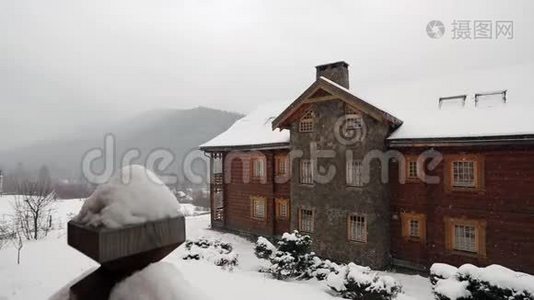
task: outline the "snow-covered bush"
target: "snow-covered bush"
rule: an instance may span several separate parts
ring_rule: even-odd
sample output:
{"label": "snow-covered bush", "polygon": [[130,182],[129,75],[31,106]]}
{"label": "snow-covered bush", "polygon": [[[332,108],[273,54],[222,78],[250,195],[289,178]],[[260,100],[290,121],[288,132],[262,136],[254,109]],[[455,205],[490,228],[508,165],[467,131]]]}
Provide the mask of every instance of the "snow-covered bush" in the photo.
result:
{"label": "snow-covered bush", "polygon": [[489,299],[524,300],[534,300],[534,276],[527,274],[514,271],[499,265],[492,265],[482,268],[469,264],[462,265],[459,269],[445,264],[434,264],[431,268],[431,281],[436,298],[440,300],[457,300],[472,299],[476,300]]}
{"label": "snow-covered bush", "polygon": [[260,259],[270,259],[273,254],[277,251],[277,249],[270,241],[263,237],[258,237],[256,244],[255,242],[254,252],[256,256]]}
{"label": "snow-covered bush", "polygon": [[233,248],[231,244],[217,240],[211,240],[204,238],[200,238],[193,241],[189,240],[185,242],[186,253],[181,257],[185,260],[206,260],[225,269],[232,269],[238,265],[238,255],[233,252]]}
{"label": "snow-covered bush", "polygon": [[306,278],[315,278],[321,281],[326,279],[329,274],[333,272],[338,273],[342,266],[328,260],[324,260],[314,255],[311,258],[311,263],[307,269],[307,271],[303,277]]}
{"label": "snow-covered bush", "polygon": [[353,263],[349,263],[348,265],[341,267],[337,273],[333,272],[330,273],[327,278],[327,284],[331,289],[344,298],[349,299],[357,299],[388,300],[393,299],[402,292],[402,287],[397,281],[390,276],[385,275],[383,276],[378,275],[376,272],[372,272],[370,268],[357,265]]}
{"label": "snow-covered bush", "polygon": [[260,270],[271,274],[274,278],[282,280],[289,278],[304,279],[308,279],[314,277],[315,271],[314,267],[321,265],[320,260],[311,250],[312,241],[310,236],[306,235],[301,235],[297,230],[292,233],[284,233],[278,242],[276,247],[266,239],[262,237],[258,238],[255,247],[255,253],[258,258],[264,259],[268,259],[271,263],[270,267]]}

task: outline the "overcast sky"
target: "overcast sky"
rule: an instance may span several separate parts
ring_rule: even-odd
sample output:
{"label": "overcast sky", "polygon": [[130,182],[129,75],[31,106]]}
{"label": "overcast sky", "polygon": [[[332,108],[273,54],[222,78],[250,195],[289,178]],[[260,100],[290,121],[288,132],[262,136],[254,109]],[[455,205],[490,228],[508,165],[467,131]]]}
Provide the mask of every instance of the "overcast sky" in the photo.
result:
{"label": "overcast sky", "polygon": [[[340,60],[346,60],[351,66],[351,88],[356,91],[358,86],[380,84],[472,69],[531,62],[534,51],[534,1],[402,1],[320,1],[302,0],[294,1],[210,0],[181,1],[95,0],[0,0],[0,149],[44,139],[107,122],[113,116],[122,117],[157,108],[191,108],[199,105],[245,113],[261,102],[293,99],[314,80],[314,65]],[[514,39],[453,40],[451,30],[453,20],[510,20],[514,22]],[[429,39],[425,30],[427,23],[433,19],[443,21],[447,30],[441,39]]]}

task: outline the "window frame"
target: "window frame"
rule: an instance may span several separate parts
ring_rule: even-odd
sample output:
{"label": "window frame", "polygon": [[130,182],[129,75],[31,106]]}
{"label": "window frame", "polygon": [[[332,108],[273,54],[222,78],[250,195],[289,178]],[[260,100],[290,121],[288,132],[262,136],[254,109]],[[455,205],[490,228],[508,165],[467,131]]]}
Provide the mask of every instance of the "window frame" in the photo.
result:
{"label": "window frame", "polygon": [[[400,214],[401,218],[402,236],[405,240],[413,241],[422,242],[426,241],[426,215],[422,213],[410,212],[401,212]],[[410,226],[412,221],[418,222],[418,235],[414,237],[411,233],[411,228]]]}
{"label": "window frame", "polygon": [[[309,159],[300,159],[299,166],[300,171],[299,176],[299,183],[303,185],[313,185],[314,183],[314,167],[313,160]],[[309,169],[310,167],[309,175],[310,173],[309,179],[311,180],[303,180],[305,179],[304,174],[304,165],[305,163],[309,163]],[[307,175],[306,178],[308,178]]]}
{"label": "window frame", "polygon": [[[444,217],[445,227],[445,242],[447,250],[454,254],[469,256],[475,256],[481,258],[486,258],[486,230],[487,222],[484,220]],[[467,226],[475,228],[475,242],[476,252],[459,249],[456,246],[456,236],[455,234],[456,226]]]}
{"label": "window frame", "polygon": [[[477,244],[479,233],[476,226],[472,225],[462,224],[453,224],[453,231],[452,248],[456,251],[461,251],[471,253],[478,253],[479,245]],[[462,236],[460,241],[458,234],[461,230]],[[469,231],[472,237],[467,237]],[[471,248],[471,242],[473,248]]]}
{"label": "window frame", "polygon": [[[264,221],[266,220],[268,213],[267,202],[267,198],[262,196],[250,196],[250,215],[252,219]],[[260,201],[263,202],[263,216],[258,216],[256,210],[257,206],[256,205],[256,201]]]}
{"label": "window frame", "polygon": [[[275,175],[283,177],[284,176],[288,176],[289,174],[290,169],[289,162],[289,156],[286,154],[276,154],[275,157]],[[283,173],[280,169],[281,166],[283,166]]]}
{"label": "window frame", "polygon": [[[308,233],[313,233],[314,231],[315,211],[315,209],[311,208],[304,207],[300,207],[298,211],[298,226],[299,232]],[[303,211],[311,212],[311,217],[310,228],[305,228],[311,230],[307,230],[303,229]]]}
{"label": "window frame", "polygon": [[[267,171],[266,166],[267,168],[266,158],[262,156],[254,156],[250,158],[251,164],[251,169],[252,179],[257,180],[262,180],[266,178],[267,176]],[[259,175],[256,174],[256,164],[257,162],[261,163],[261,174]]]}
{"label": "window frame", "polygon": [[301,133],[309,133],[314,131],[314,123],[315,119],[313,109],[308,109],[299,120],[298,127],[298,131]]}
{"label": "window frame", "polygon": [[[418,160],[418,156],[414,155],[406,155],[405,158],[405,168],[404,172],[405,176],[405,182],[408,183],[414,183],[421,182],[419,177],[422,172],[422,166],[419,162]],[[411,170],[414,170],[410,167],[414,164],[415,164],[415,174],[412,174]]]}
{"label": "window frame", "polygon": [[[485,170],[484,161],[484,156],[477,154],[466,154],[464,155],[450,155],[446,157],[445,178],[445,183],[446,191],[451,192],[485,192],[485,183],[484,174]],[[466,186],[461,186],[455,185],[454,178],[454,162],[473,162],[473,166],[474,184],[472,187]]]}
{"label": "window frame", "polygon": [[[344,133],[345,137],[350,137],[354,135],[350,134],[349,135],[349,131],[353,131],[355,132],[359,130],[359,139],[357,140],[361,141],[363,130],[364,124],[363,115],[360,111],[353,107],[348,104],[345,104],[344,110],[345,118],[345,125],[343,135]],[[359,123],[359,126],[352,126],[348,125],[351,123],[358,125]]]}
{"label": "window frame", "polygon": [[[366,214],[362,213],[352,213],[347,216],[347,241],[362,244],[366,244],[368,241],[368,218]],[[352,220],[353,217],[359,218],[363,218],[364,222],[363,223],[364,230],[363,235],[363,239],[358,239],[353,235],[353,231]],[[356,224],[356,229],[358,228],[357,224],[359,220],[355,220]]]}
{"label": "window frame", "polygon": [[[287,198],[275,198],[275,213],[276,219],[281,220],[288,220],[291,213],[289,199]],[[286,213],[284,216],[282,213],[282,207],[285,206]]]}
{"label": "window frame", "polygon": [[[362,160],[347,160],[346,163],[346,185],[350,187],[362,187],[364,186],[363,179],[363,167]],[[356,163],[358,166],[359,172],[356,172],[354,168],[355,168],[354,164]],[[354,180],[354,176],[358,175],[359,173],[359,180]]]}
{"label": "window frame", "polygon": [[[477,162],[474,160],[452,160],[451,163],[451,184],[453,188],[462,188],[469,189],[476,188],[477,182]],[[461,171],[464,173],[470,172],[472,176],[472,181],[469,182],[465,181],[457,181],[457,174],[460,175]],[[460,170],[457,171],[456,167],[460,168],[464,168],[464,170]],[[467,165],[471,168],[465,169]]]}

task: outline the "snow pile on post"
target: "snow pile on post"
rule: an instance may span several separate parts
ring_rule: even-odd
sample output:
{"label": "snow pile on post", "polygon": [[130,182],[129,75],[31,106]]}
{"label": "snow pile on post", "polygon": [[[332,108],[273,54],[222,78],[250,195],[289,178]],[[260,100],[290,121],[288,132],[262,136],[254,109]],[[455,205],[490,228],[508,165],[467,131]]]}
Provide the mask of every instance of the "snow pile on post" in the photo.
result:
{"label": "snow pile on post", "polygon": [[180,206],[176,198],[169,189],[154,173],[140,165],[131,165],[123,168],[109,180],[109,182],[99,186],[96,190],[85,202],[80,212],[73,220],[84,225],[98,227],[103,226],[109,228],[118,228],[127,225],[143,223],[145,222],[174,217],[181,215]]}
{"label": "snow pile on post", "polygon": [[172,264],[165,262],[159,262],[152,264],[122,281],[115,286],[110,296],[110,300],[168,300],[172,299],[189,300],[204,300],[209,299],[199,291],[192,287],[179,270]]}
{"label": "snow pile on post", "polygon": [[514,271],[499,265],[491,265],[486,267],[480,268],[470,264],[465,264],[458,268],[445,264],[434,264],[431,268],[431,281],[434,293],[438,299],[446,300],[475,299],[534,299],[534,276],[519,272]]}

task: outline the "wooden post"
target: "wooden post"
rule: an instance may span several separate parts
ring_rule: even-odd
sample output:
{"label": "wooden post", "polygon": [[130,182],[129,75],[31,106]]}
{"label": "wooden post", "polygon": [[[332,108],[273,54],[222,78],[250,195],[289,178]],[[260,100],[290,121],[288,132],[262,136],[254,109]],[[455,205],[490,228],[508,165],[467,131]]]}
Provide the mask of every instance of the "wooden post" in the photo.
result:
{"label": "wooden post", "polygon": [[183,216],[127,226],[115,229],[105,228],[96,228],[82,225],[72,221],[68,222],[68,244],[92,259],[101,264],[101,267],[75,284],[70,289],[70,300],[100,300],[106,300],[115,284],[134,272],[142,269],[151,263],[161,260],[185,241],[185,220]]}

